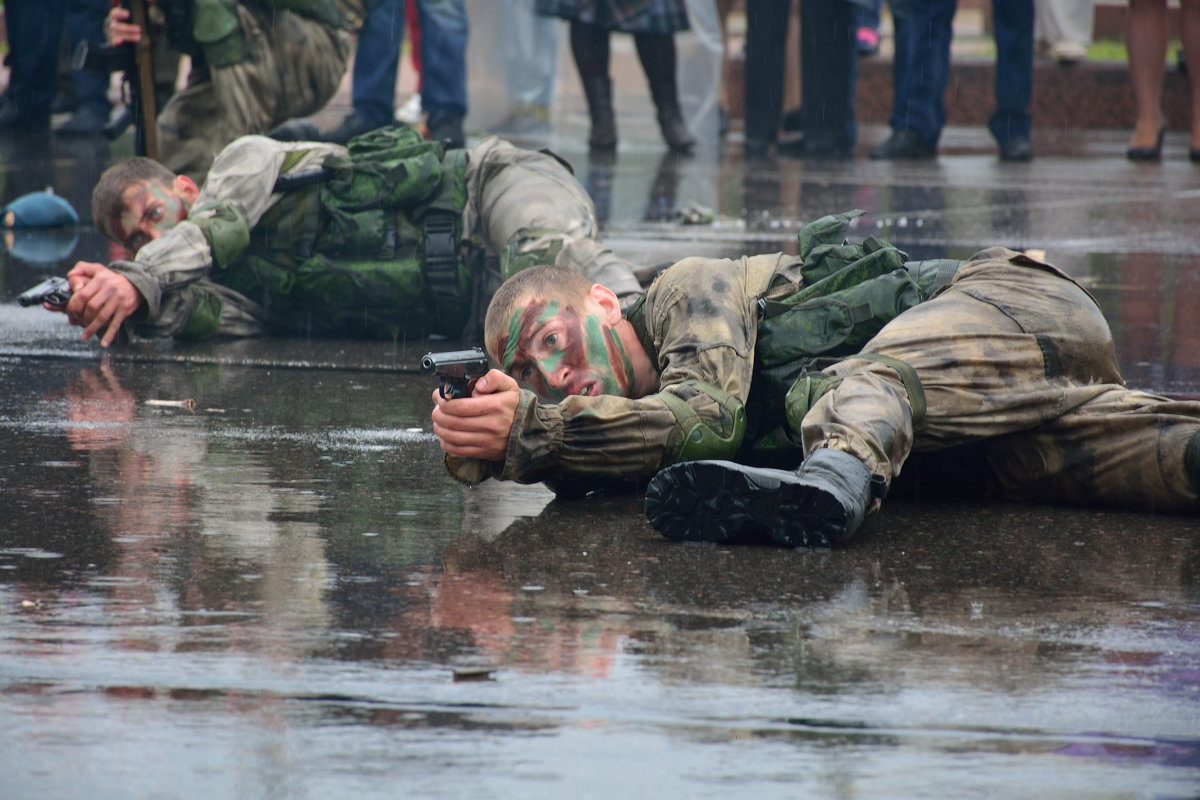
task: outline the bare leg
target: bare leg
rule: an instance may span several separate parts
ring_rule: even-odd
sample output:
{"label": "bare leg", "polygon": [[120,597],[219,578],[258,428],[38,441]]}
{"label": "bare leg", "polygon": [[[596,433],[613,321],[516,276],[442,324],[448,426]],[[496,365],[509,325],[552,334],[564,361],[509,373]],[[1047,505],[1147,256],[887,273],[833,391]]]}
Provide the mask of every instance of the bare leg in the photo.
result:
{"label": "bare leg", "polygon": [[[1130,144],[1130,148],[1150,148],[1155,146],[1161,123],[1161,89],[1164,76],[1167,41],[1167,21],[1166,0],[1130,0],[1127,34],[1127,42],[1131,81],[1134,95],[1136,119],[1134,131]],[[1196,0],[1188,0],[1189,4],[1194,4]]]}

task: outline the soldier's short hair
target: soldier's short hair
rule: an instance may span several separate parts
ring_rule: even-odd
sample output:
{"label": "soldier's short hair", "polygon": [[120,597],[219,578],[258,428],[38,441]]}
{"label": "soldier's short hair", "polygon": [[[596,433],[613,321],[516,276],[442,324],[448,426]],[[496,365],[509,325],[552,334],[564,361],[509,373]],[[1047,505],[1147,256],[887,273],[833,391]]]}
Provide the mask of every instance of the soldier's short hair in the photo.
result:
{"label": "soldier's short hair", "polygon": [[490,348],[501,337],[507,337],[509,321],[515,311],[526,306],[531,299],[555,299],[565,302],[581,301],[588,296],[593,284],[582,276],[563,267],[552,265],[538,265],[522,270],[505,281],[496,292],[489,304],[484,321],[484,337]]}
{"label": "soldier's short hair", "polygon": [[123,194],[128,187],[138,182],[156,182],[171,187],[177,176],[159,162],[148,158],[135,156],[123,159],[115,163],[103,172],[93,191],[92,200],[92,222],[108,236],[109,231],[105,230],[108,221],[123,210],[122,201]]}

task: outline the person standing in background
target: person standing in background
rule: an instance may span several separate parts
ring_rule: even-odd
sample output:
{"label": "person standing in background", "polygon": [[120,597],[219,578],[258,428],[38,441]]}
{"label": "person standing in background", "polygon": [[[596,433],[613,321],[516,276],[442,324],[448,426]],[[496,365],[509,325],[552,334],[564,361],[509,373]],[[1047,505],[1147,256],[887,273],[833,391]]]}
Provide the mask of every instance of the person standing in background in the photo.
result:
{"label": "person standing in background", "polygon": [[[1138,161],[1160,161],[1167,124],[1162,115],[1161,102],[1168,39],[1167,0],[1130,0],[1127,33],[1127,44],[1130,76],[1134,97],[1136,118],[1134,131],[1126,154],[1128,159]],[[1180,0],[1183,46],[1187,62],[1191,65],[1200,64],[1200,0]],[[1191,97],[1191,137],[1189,156],[1191,161],[1200,163],[1200,80],[1189,74]]]}
{"label": "person standing in background", "polygon": [[1061,64],[1073,64],[1087,59],[1087,47],[1092,42],[1094,26],[1094,0],[1035,0],[1036,12],[1035,29],[1038,45],[1045,48],[1044,52]]}
{"label": "person standing in background", "polygon": [[359,33],[352,75],[352,111],[337,128],[322,136],[324,140],[344,144],[358,134],[393,123],[397,73],[404,34],[406,2],[415,2],[420,23],[421,109],[427,113],[426,124],[430,139],[447,142],[450,147],[462,147],[464,143],[463,120],[467,112],[466,48],[469,29],[464,0],[373,0],[368,3],[363,25]]}
{"label": "person standing in background", "polygon": [[559,22],[553,18],[536,14],[535,0],[499,0],[504,40],[507,44],[504,51],[509,108],[508,116],[494,129],[497,134],[514,140],[550,134],[550,112],[555,96],[559,42]]}
{"label": "person standing in background", "polygon": [[593,150],[610,151],[617,147],[617,132],[612,100],[612,84],[609,72],[611,32],[632,33],[640,61],[648,81],[662,136],[672,150],[689,152],[696,143],[684,121],[678,97],[674,34],[689,28],[688,18],[683,0],[537,0],[537,12],[543,15],[560,17],[569,21],[572,51],[588,104],[591,122],[588,144]]}

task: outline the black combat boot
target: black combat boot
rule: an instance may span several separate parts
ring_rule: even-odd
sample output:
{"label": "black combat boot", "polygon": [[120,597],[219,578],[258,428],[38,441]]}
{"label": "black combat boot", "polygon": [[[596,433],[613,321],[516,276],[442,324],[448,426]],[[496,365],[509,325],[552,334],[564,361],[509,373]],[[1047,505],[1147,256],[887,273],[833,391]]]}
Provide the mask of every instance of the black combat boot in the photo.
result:
{"label": "black combat boot", "polygon": [[652,525],[670,540],[721,542],[737,539],[766,539],[783,546],[829,547],[845,542],[860,524],[873,497],[882,495],[883,479],[875,479],[862,462],[841,450],[821,449],[812,452],[796,471],[750,467],[721,460],[684,461],[665,468],[652,479],[646,492],[646,513]]}
{"label": "black combat boot", "polygon": [[673,151],[686,153],[692,149],[695,143],[685,122],[679,103],[674,70],[668,75],[654,75],[647,71],[653,101],[657,110],[657,119],[663,139]]}
{"label": "black combat boot", "polygon": [[685,153],[690,152],[695,144],[695,140],[691,135],[683,118],[681,110],[677,102],[672,105],[658,105],[657,119],[663,139],[673,151]]}
{"label": "black combat boot", "polygon": [[606,75],[584,79],[584,89],[591,120],[591,130],[588,142],[591,149],[604,151],[616,149],[617,143],[617,135],[615,118],[612,104],[611,81]]}
{"label": "black combat boot", "polygon": [[679,105],[676,72],[676,53],[673,34],[634,34],[635,45],[650,88],[652,98],[657,110],[657,119],[663,138],[672,150],[679,152],[689,152],[695,143],[685,122]]}

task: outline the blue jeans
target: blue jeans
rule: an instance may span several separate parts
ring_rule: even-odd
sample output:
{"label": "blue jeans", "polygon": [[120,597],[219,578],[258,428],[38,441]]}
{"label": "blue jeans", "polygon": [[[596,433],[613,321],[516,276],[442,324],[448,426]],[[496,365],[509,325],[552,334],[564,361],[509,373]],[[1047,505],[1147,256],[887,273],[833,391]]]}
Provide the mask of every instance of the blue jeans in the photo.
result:
{"label": "blue jeans", "polygon": [[[422,108],[433,116],[444,114],[465,115],[467,110],[466,55],[468,24],[464,0],[410,0],[416,2],[420,29],[421,94]],[[375,0],[369,4],[363,26],[359,33],[352,78],[352,103],[356,112],[379,125],[391,124],[394,107],[396,78],[405,24],[405,0]]]}
{"label": "blue jeans", "polygon": [[[911,129],[924,142],[936,145],[945,124],[944,99],[949,75],[952,26],[957,0],[897,0],[891,4],[895,29],[895,50],[893,77],[895,101],[889,123],[893,130]],[[1032,93],[1034,0],[993,0],[995,34],[997,50],[994,90],[996,105],[987,127],[1000,143],[1014,136],[1029,137],[1031,130],[1030,104]]]}
{"label": "blue jeans", "polygon": [[[108,9],[108,3],[104,0],[66,0],[66,26],[72,55],[79,43],[86,41],[92,46],[104,45],[103,25]],[[112,107],[106,96],[109,83],[109,75],[98,70],[72,70],[72,80],[79,110],[89,109],[102,116],[107,116]]]}
{"label": "blue jeans", "polygon": [[1030,137],[1032,122],[1029,110],[1032,97],[1034,50],[1034,0],[993,0],[993,15],[997,54],[995,74],[995,92],[996,106],[987,126],[998,143],[1016,136]]}

